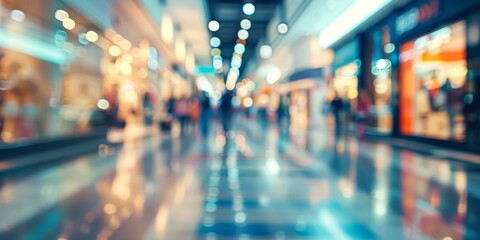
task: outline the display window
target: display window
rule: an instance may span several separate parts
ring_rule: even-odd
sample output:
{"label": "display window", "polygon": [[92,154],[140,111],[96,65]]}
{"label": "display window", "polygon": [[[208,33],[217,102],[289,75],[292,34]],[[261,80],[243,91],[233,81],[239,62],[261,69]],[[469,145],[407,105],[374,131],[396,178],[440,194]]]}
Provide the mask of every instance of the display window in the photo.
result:
{"label": "display window", "polygon": [[463,111],[464,106],[463,97],[467,73],[466,48],[466,23],[462,21],[442,28],[401,45],[400,52],[400,132],[405,135],[426,137],[435,139],[446,140],[465,141],[465,123]]}
{"label": "display window", "polygon": [[[368,113],[368,126],[380,133],[390,133],[392,130],[392,109],[391,105],[392,93],[392,63],[389,58],[389,56],[394,50],[394,46],[390,41],[390,29],[387,25],[367,36],[366,51],[366,62],[370,64],[365,68],[365,82],[362,90],[360,94],[359,104],[359,108]],[[362,106],[362,92],[365,96],[363,102],[370,103],[370,106]]]}
{"label": "display window", "polygon": [[358,81],[359,65],[360,67],[359,61],[354,61],[356,62],[349,63],[335,70],[335,76],[333,80],[333,90],[342,98],[346,100],[352,100],[357,98],[358,94]]}

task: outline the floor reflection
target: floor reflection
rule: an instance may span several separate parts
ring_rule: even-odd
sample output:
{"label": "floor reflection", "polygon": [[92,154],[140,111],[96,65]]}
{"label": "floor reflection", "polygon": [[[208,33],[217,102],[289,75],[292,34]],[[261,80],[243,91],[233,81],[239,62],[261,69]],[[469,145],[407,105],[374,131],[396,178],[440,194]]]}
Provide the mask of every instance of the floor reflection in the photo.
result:
{"label": "floor reflection", "polygon": [[6,181],[0,190],[0,239],[222,239],[415,239],[468,240],[479,239],[480,195],[478,167],[445,160],[380,143],[357,139],[352,136],[337,136],[324,129],[287,128],[281,123],[262,124],[240,117],[234,117],[232,127],[226,130],[219,124],[213,122],[206,138],[194,130],[183,136],[154,134],[146,138],[127,138],[121,146],[67,161],[63,164],[27,174],[15,181]]}

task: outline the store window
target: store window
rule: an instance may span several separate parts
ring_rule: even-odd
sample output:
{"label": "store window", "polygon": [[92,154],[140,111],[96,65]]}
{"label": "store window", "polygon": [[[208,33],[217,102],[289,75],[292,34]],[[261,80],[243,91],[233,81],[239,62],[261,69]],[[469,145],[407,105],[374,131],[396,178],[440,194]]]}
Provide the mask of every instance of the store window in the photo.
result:
{"label": "store window", "polygon": [[59,0],[45,1],[5,0],[0,2],[0,50],[0,144],[6,144],[88,132],[92,130],[91,121],[92,112],[97,109],[98,102],[102,97],[102,76],[99,67],[104,51],[99,45],[99,35],[101,31],[83,15]]}
{"label": "store window", "polygon": [[445,140],[465,141],[465,128],[463,95],[466,81],[467,70],[466,59],[466,25],[463,21],[442,28],[409,42],[403,44],[400,49],[400,130],[402,134]]}
{"label": "store window", "polygon": [[363,92],[367,93],[368,98],[366,102],[371,104],[368,108],[368,125],[371,129],[381,133],[390,133],[392,130],[392,109],[391,105],[392,83],[392,64],[389,58],[389,54],[393,52],[394,46],[390,41],[390,31],[389,27],[384,27],[368,35],[366,48],[367,52],[366,60],[369,64],[365,69],[365,82]]}

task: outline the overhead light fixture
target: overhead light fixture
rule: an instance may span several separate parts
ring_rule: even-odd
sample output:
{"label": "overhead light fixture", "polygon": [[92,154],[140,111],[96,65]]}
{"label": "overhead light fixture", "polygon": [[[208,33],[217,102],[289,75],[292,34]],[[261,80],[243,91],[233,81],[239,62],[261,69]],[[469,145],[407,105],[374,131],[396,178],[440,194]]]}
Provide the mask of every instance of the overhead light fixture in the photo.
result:
{"label": "overhead light fixture", "polygon": [[91,42],[92,42],[92,43],[97,41],[99,36],[98,35],[95,31],[88,31],[86,34],[86,39]]}
{"label": "overhead light fixture", "polygon": [[219,22],[215,20],[213,20],[209,22],[208,27],[210,31],[215,32],[219,30],[220,26]]}
{"label": "overhead light fixture", "polygon": [[220,46],[221,44],[221,40],[217,37],[212,37],[210,40],[210,45],[214,48],[216,48]]}
{"label": "overhead light fixture", "polygon": [[10,14],[10,18],[15,21],[18,22],[23,22],[25,20],[26,16],[24,12],[16,9],[17,10],[12,10]]}
{"label": "overhead light fixture", "polygon": [[246,50],[245,45],[239,43],[237,44],[236,44],[234,48],[234,52],[237,54],[243,55],[244,54]]}
{"label": "overhead light fixture", "polygon": [[255,12],[255,6],[251,3],[246,3],[245,5],[244,3],[243,10],[244,14],[249,15],[253,15]]}
{"label": "overhead light fixture", "polygon": [[68,18],[69,18],[69,14],[66,11],[62,10],[57,10],[55,13],[55,18],[60,21],[62,21]]}
{"label": "overhead light fixture", "polygon": [[120,47],[119,47],[115,45],[114,45],[110,47],[109,50],[109,54],[115,57],[119,56],[121,54],[121,50]]}
{"label": "overhead light fixture", "polygon": [[287,33],[289,29],[288,25],[285,23],[280,23],[277,27],[277,29],[278,33],[283,35]]}
{"label": "overhead light fixture", "polygon": [[82,45],[86,45],[90,43],[90,41],[88,41],[88,40],[85,33],[81,33],[78,35],[78,39],[79,43],[84,44]]}
{"label": "overhead light fixture", "polygon": [[277,67],[275,67],[271,69],[267,75],[266,78],[267,83],[272,84],[273,84],[279,80],[280,80],[281,76],[281,70]]}
{"label": "overhead light fixture", "polygon": [[270,59],[272,57],[273,51],[272,47],[269,45],[263,45],[262,47],[261,45],[260,52],[260,57],[263,59]]}
{"label": "overhead light fixture", "polygon": [[67,18],[63,20],[63,27],[69,30],[70,30],[74,29],[76,24],[74,20],[70,18]]}
{"label": "overhead light fixture", "polygon": [[214,56],[221,55],[221,50],[218,48],[213,48],[211,51],[211,55]]}
{"label": "overhead light fixture", "polygon": [[241,30],[239,30],[238,34],[238,38],[242,40],[244,40],[248,39],[249,35],[248,31],[243,29]]}
{"label": "overhead light fixture", "polygon": [[251,21],[247,19],[243,19],[240,23],[241,28],[245,30],[249,30],[251,27]]}

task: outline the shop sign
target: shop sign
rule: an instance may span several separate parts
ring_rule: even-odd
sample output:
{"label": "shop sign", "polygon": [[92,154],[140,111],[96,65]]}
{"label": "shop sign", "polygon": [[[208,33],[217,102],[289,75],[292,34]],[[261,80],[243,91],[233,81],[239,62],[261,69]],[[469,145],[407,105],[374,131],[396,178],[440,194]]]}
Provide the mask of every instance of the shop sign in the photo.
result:
{"label": "shop sign", "polygon": [[439,15],[440,11],[439,10],[440,0],[432,0],[424,4],[419,7],[414,7],[398,17],[395,21],[395,26],[396,34],[400,36],[401,35],[415,28],[419,25],[430,20]]}

